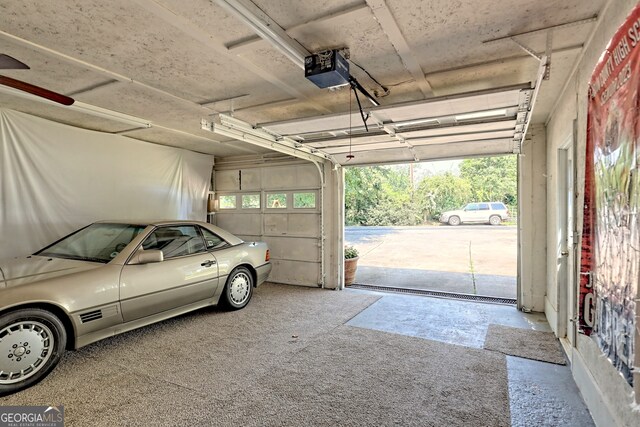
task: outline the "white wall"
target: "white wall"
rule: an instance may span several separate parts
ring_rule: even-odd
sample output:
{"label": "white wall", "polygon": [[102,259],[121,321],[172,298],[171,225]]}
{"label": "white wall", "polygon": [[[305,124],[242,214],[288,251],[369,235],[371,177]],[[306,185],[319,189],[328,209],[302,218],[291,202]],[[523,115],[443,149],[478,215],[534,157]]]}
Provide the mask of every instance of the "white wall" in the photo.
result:
{"label": "white wall", "polygon": [[544,126],[536,125],[530,127],[527,139],[523,142],[522,153],[519,157],[519,216],[518,220],[519,234],[519,249],[520,257],[518,269],[519,291],[520,295],[519,308],[525,311],[544,312],[546,257],[546,137]]}
{"label": "white wall", "polygon": [[[555,169],[558,149],[573,132],[573,121],[577,118],[577,127],[574,156],[577,169],[576,184],[576,230],[582,230],[582,208],[584,197],[584,176],[587,104],[587,85],[596,64],[610,39],[637,2],[630,0],[613,0],[608,2],[607,6],[599,18],[594,36],[584,49],[584,55],[577,67],[577,72],[570,81],[565,92],[559,98],[558,105],[548,123],[547,130],[547,172],[548,178],[547,195],[548,219],[546,240],[548,245],[555,245],[558,240],[558,233],[556,221],[558,208],[557,178]],[[578,335],[577,346],[569,350],[575,379],[598,425],[640,426],[640,410],[634,408],[633,390],[606,359],[593,340],[583,335]],[[547,292],[553,299],[558,293],[555,254],[548,254],[546,277]],[[565,315],[566,307],[557,306],[558,312],[548,303],[547,308],[547,317],[552,321],[554,330],[558,330],[558,319]],[[640,382],[640,376],[636,373],[635,382]],[[636,341],[636,353],[638,350],[638,341]]]}
{"label": "white wall", "polygon": [[75,230],[98,220],[146,221],[160,219],[206,219],[206,197],[214,160],[211,156],[171,147],[157,145],[117,135],[81,129],[15,111],[0,109],[0,258],[19,256],[31,253]]}

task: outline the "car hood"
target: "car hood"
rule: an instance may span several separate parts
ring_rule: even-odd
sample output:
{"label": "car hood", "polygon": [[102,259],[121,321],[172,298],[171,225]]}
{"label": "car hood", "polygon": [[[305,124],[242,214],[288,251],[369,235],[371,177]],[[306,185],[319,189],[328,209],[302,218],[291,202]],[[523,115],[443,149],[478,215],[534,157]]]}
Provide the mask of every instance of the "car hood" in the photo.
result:
{"label": "car hood", "polygon": [[28,257],[18,258],[0,261],[0,289],[3,288],[29,284],[38,281],[66,275],[92,269],[99,267],[104,264],[91,262],[36,256],[30,256]]}
{"label": "car hood", "polygon": [[447,211],[442,213],[442,215],[447,216],[455,215],[459,215],[465,212],[462,210],[453,210],[451,211]]}

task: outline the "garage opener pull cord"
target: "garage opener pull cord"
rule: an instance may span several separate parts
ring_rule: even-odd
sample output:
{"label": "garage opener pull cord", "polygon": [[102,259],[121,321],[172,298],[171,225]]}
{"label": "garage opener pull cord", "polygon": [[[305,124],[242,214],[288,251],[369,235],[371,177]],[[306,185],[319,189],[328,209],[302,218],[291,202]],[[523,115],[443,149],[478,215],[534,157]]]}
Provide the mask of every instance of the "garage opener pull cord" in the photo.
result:
{"label": "garage opener pull cord", "polygon": [[352,91],[349,91],[350,96],[349,97],[349,154],[346,155],[347,161],[347,162],[354,158],[355,157],[352,153]]}

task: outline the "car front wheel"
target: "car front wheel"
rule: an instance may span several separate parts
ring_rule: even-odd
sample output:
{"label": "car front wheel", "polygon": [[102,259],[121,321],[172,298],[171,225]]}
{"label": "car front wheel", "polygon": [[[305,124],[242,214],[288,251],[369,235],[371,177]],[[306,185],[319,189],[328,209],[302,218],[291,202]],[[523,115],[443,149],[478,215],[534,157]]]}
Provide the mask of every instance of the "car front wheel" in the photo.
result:
{"label": "car front wheel", "polygon": [[232,271],[227,281],[223,295],[225,304],[228,308],[235,310],[240,309],[246,306],[251,298],[253,290],[253,277],[250,271],[245,267],[238,267]]}
{"label": "car front wheel", "polygon": [[492,225],[498,225],[502,222],[500,217],[496,215],[494,215],[489,218],[489,223]]}
{"label": "car front wheel", "polygon": [[13,393],[35,384],[47,376],[57,364],[66,347],[66,332],[64,326],[58,317],[48,311],[34,308],[17,310],[0,316],[0,396]]}
{"label": "car front wheel", "polygon": [[456,226],[460,224],[460,218],[457,216],[451,216],[448,221],[449,225]]}

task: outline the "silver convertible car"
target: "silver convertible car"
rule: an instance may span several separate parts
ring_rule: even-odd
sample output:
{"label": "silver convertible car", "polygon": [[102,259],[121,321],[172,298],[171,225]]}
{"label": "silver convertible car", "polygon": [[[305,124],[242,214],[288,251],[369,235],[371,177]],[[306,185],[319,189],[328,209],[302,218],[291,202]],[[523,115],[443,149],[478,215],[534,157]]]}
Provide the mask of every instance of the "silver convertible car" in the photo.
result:
{"label": "silver convertible car", "polygon": [[262,242],[246,242],[219,228],[206,223],[187,221],[165,221],[148,223],[97,222],[81,229],[29,256],[0,261],[0,396],[31,386],[45,377],[56,365],[65,349],[76,349],[101,339],[203,307],[221,303],[231,309],[242,309],[250,300],[254,288],[266,280],[271,270],[268,246]]}

